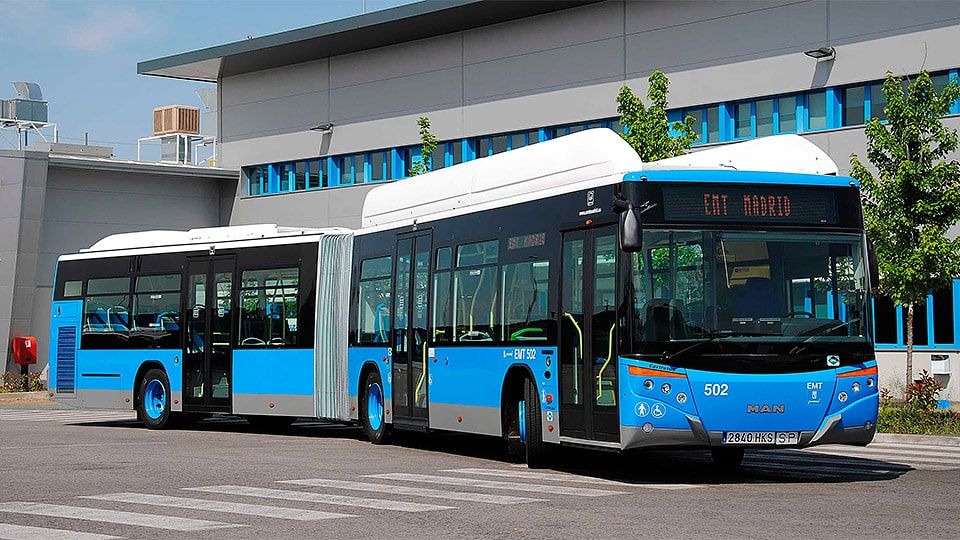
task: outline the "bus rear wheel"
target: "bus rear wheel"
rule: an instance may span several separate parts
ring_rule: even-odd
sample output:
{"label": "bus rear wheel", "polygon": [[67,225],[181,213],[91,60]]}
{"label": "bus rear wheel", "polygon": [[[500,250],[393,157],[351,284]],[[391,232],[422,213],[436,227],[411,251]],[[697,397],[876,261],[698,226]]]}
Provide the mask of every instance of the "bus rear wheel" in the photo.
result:
{"label": "bus rear wheel", "polygon": [[542,438],[542,422],[539,395],[534,381],[530,378],[526,378],[524,384],[523,400],[519,404],[518,408],[520,440],[524,448],[526,462],[529,468],[542,468],[548,465],[547,449]]}
{"label": "bus rear wheel", "polygon": [[170,390],[169,379],[164,371],[156,368],[147,371],[140,382],[137,404],[137,411],[140,419],[148,429],[162,429],[172,425],[172,417],[170,409]]}
{"label": "bus rear wheel", "polygon": [[389,441],[390,430],[385,420],[385,396],[379,373],[372,370],[367,376],[363,388],[364,390],[359,397],[359,417],[368,438],[373,444],[383,444]]}

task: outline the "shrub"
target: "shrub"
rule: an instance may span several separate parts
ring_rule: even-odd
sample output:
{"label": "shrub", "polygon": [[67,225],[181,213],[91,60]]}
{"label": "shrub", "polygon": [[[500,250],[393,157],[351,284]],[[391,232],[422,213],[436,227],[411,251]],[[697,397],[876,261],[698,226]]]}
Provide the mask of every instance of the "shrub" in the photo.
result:
{"label": "shrub", "polygon": [[28,391],[42,391],[46,389],[40,373],[30,373],[25,376],[15,372],[3,372],[0,376],[0,392],[4,393]]}
{"label": "shrub", "polygon": [[916,411],[924,413],[929,413],[936,412],[938,408],[937,399],[939,393],[942,387],[926,370],[922,370],[920,378],[906,386],[905,401],[907,408]]}

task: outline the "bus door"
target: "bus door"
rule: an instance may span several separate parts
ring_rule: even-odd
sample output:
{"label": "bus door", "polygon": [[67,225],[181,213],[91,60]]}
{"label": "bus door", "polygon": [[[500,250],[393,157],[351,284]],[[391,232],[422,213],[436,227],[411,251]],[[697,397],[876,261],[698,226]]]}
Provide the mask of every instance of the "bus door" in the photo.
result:
{"label": "bus door", "polygon": [[231,412],[231,381],[233,326],[233,285],[236,263],[234,256],[222,257],[192,258],[188,260],[188,271],[183,304],[185,311],[181,320],[186,321],[185,339],[183,353],[183,407],[185,411]]}
{"label": "bus door", "polygon": [[563,235],[561,286],[559,320],[560,336],[559,344],[560,372],[560,421],[561,435],[574,438],[607,441],[619,441],[619,423],[617,403],[617,376],[618,366],[615,330],[617,317],[616,286],[616,260],[618,247],[615,227],[602,227],[593,229],[572,231]]}
{"label": "bus door", "polygon": [[425,426],[428,413],[427,403],[428,371],[428,305],[432,235],[430,230],[410,234],[400,235],[397,240],[396,253],[393,330],[392,369],[392,391],[393,415],[395,419],[408,419]]}

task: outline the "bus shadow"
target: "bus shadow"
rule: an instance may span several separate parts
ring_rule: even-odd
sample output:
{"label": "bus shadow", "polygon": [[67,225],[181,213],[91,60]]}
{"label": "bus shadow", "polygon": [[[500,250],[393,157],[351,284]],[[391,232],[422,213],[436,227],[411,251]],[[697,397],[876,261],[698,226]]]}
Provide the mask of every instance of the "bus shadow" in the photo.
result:
{"label": "bus shadow", "polygon": [[[548,467],[536,471],[547,473],[564,473],[597,480],[640,485],[662,484],[666,488],[678,488],[680,484],[707,485],[782,483],[838,483],[893,480],[915,469],[909,465],[846,455],[790,449],[747,450],[741,469],[725,470],[715,465],[707,449],[662,450],[658,449],[634,450],[621,453],[559,446],[551,451]],[[391,441],[392,445],[419,450],[486,460],[497,466],[522,467],[522,456],[507,456],[500,438],[448,432],[396,432]],[[278,436],[357,440],[366,442],[366,437],[360,427],[305,419],[300,420],[291,425],[279,424],[273,427],[253,426],[241,417],[217,416],[174,429],[181,431],[244,433]],[[75,422],[71,425],[97,426],[145,429],[136,419],[92,422]]]}

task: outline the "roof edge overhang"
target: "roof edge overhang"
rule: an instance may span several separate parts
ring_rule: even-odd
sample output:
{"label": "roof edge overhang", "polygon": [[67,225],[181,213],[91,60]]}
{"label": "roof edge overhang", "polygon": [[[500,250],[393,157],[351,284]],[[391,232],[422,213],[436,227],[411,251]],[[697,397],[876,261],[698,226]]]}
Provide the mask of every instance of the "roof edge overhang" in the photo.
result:
{"label": "roof edge overhang", "polygon": [[414,3],[269,35],[140,62],[137,66],[138,74],[215,83],[220,78],[397,44],[590,4],[601,0],[562,0],[549,2],[533,0],[516,0],[509,2],[486,0],[426,0]]}

